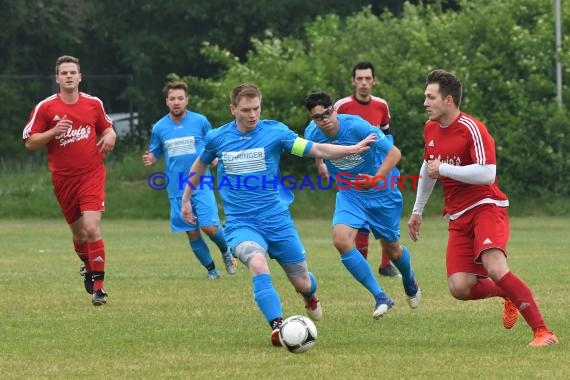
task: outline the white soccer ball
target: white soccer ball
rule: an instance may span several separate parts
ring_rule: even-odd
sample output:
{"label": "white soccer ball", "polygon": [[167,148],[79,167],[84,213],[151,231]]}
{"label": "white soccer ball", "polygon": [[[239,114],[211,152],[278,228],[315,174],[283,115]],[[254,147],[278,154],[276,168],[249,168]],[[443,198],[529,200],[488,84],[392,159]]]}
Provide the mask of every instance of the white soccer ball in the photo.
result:
{"label": "white soccer ball", "polygon": [[296,353],[300,353],[305,352],[312,348],[315,345],[317,337],[317,330],[315,324],[308,317],[298,315],[292,316],[284,320],[279,332],[279,338],[282,344],[289,352]]}

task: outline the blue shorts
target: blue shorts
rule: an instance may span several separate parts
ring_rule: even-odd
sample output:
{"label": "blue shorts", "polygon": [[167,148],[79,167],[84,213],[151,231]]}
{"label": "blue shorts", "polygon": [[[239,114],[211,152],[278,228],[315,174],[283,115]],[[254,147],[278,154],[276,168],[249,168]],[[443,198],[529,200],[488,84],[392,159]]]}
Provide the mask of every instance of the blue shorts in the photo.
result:
{"label": "blue shorts", "polygon": [[393,242],[399,240],[400,236],[400,221],[402,213],[403,201],[402,196],[400,192],[389,192],[377,197],[359,197],[344,191],[338,191],[336,198],[335,210],[333,218],[333,225],[340,224],[344,224],[356,229],[367,228],[374,234],[375,239],[382,238],[389,242]]}
{"label": "blue shorts", "polygon": [[270,257],[283,264],[294,264],[306,262],[306,252],[294,224],[293,220],[288,211],[287,211],[275,217],[271,221],[257,220],[232,219],[225,222],[224,229],[226,239],[231,251],[234,252],[236,247],[240,244],[247,241],[252,241],[257,243],[267,251]]}
{"label": "blue shorts", "polygon": [[171,209],[170,216],[171,232],[177,232],[194,231],[201,227],[212,226],[219,226],[220,222],[218,213],[218,209],[214,193],[215,192],[206,190],[204,191],[197,191],[192,194],[191,201],[192,209],[197,218],[197,224],[190,224],[183,219],[181,213],[182,197],[169,198]]}

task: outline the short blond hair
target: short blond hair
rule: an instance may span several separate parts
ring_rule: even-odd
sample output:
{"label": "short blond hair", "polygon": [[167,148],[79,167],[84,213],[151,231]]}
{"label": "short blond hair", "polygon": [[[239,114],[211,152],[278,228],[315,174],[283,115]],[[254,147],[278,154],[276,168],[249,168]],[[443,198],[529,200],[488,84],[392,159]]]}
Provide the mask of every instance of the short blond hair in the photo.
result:
{"label": "short blond hair", "polygon": [[232,105],[237,106],[237,105],[242,97],[253,98],[258,98],[261,100],[262,96],[260,91],[258,87],[254,84],[250,83],[243,83],[236,86],[231,90],[230,95],[230,101]]}

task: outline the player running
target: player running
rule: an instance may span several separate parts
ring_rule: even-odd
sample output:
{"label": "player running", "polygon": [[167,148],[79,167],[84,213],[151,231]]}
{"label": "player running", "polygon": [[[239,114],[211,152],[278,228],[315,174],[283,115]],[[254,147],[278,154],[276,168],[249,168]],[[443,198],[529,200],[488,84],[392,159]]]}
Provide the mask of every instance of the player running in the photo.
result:
{"label": "player running", "polygon": [[504,298],[503,324],[506,329],[510,329],[516,324],[520,312],[534,333],[534,338],[528,346],[545,346],[559,343],[557,337],[548,329],[529,287],[509,269],[507,258],[507,244],[509,236],[508,197],[499,189],[496,174],[496,153],[493,139],[483,123],[459,109],[462,95],[462,85],[454,74],[439,69],[431,72],[427,78],[424,105],[429,117],[424,129],[424,158],[421,168],[415,204],[408,223],[410,237],[415,241],[419,240],[422,213],[437,180],[440,179],[444,194],[444,214],[449,223],[449,235],[446,256],[448,287],[454,298],[461,300],[475,300],[498,296]]}

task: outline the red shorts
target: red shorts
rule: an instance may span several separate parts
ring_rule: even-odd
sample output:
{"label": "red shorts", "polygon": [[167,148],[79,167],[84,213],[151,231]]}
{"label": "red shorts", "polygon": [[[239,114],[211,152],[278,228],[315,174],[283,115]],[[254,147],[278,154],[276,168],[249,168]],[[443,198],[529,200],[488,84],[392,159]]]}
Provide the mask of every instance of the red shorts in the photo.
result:
{"label": "red shorts", "polygon": [[73,223],[82,216],[82,212],[87,211],[104,211],[106,167],[102,164],[89,173],[76,176],[60,176],[56,174],[52,174],[52,182],[54,187],[54,191],[62,212],[68,224]]}
{"label": "red shorts", "polygon": [[480,256],[483,251],[493,248],[498,248],[507,254],[506,248],[509,237],[509,220],[506,208],[490,204],[486,204],[476,207],[462,215],[456,220],[449,221],[449,237],[446,255],[447,276],[459,272],[471,273],[476,275],[487,276],[487,273],[480,260]]}

